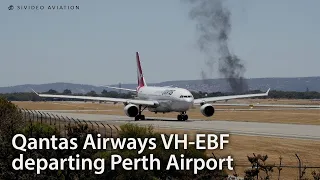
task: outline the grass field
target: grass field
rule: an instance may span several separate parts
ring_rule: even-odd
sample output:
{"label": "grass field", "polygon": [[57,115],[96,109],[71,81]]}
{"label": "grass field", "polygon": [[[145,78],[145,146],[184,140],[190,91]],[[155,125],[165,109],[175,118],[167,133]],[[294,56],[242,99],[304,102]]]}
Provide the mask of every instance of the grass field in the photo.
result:
{"label": "grass field", "polygon": [[[276,108],[272,107],[268,108],[264,107],[255,107],[251,110],[249,107],[229,106],[214,106],[217,110],[214,116],[207,118],[201,114],[198,106],[188,112],[189,118],[191,119],[218,120],[236,121],[249,122],[267,122],[280,123],[299,124],[320,125],[320,109],[290,109],[280,110]],[[125,115],[123,109],[124,106],[121,104],[105,104],[93,103],[89,102],[85,103],[52,102],[12,102],[20,106],[18,107],[34,110],[91,110],[93,111],[77,112],[80,113],[98,114],[121,115]],[[178,113],[170,113],[164,114],[160,113],[156,114],[148,111],[144,111],[144,115],[151,117],[169,117],[175,119]],[[296,103],[300,104],[301,102],[297,100],[293,100],[292,102],[288,100],[288,104],[292,103]],[[97,110],[111,110],[109,111],[95,111]],[[306,100],[302,100],[303,103]],[[239,111],[240,108],[243,111]]]}
{"label": "grass field", "polygon": [[[259,137],[255,136],[249,136],[231,135],[229,139],[230,143],[222,150],[208,150],[207,152],[209,156],[212,156],[212,151],[216,157],[225,157],[230,155],[235,159],[236,164],[241,165],[246,165],[250,168],[250,164],[246,156],[252,156],[254,152],[255,154],[268,155],[267,164],[272,164],[279,165],[279,157],[282,156],[282,165],[294,166],[298,166],[298,161],[295,155],[297,153],[304,165],[309,166],[320,166],[320,141],[312,140],[302,140],[282,138]],[[298,172],[298,168],[283,168],[280,175],[281,179],[287,180],[292,179],[296,179]],[[193,135],[202,132],[196,131],[166,130],[167,129],[155,129],[155,131],[166,133],[176,133],[181,134],[185,133],[189,135]],[[238,174],[243,177],[246,166],[236,167],[235,169]],[[306,177],[311,178],[311,172],[319,169],[306,169]],[[278,175],[278,172],[277,168],[274,168],[273,179],[277,179]]]}

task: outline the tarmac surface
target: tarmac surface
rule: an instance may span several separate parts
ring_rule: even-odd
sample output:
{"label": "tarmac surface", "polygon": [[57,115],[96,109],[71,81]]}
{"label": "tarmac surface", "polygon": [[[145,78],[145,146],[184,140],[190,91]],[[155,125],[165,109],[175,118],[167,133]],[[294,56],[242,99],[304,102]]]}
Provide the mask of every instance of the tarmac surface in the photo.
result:
{"label": "tarmac surface", "polygon": [[187,121],[177,121],[176,119],[168,118],[162,118],[146,117],[146,120],[134,121],[133,119],[126,116],[94,114],[72,113],[42,110],[41,112],[49,112],[61,116],[77,119],[88,121],[92,121],[110,124],[118,125],[128,123],[133,123],[141,125],[151,125],[157,128],[173,129],[184,130],[197,130],[210,131],[216,133],[226,133],[242,135],[261,136],[271,137],[290,138],[307,139],[320,140],[320,125],[306,125],[288,124],[270,123],[248,122],[242,122],[215,120],[210,121],[206,120],[195,119],[191,119]]}

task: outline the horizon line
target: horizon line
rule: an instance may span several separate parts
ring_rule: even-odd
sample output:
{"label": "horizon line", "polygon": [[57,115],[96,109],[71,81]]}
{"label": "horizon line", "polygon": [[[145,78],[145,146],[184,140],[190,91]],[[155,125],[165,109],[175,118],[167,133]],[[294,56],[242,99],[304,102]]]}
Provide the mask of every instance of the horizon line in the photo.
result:
{"label": "horizon line", "polygon": [[[102,85],[97,85],[81,83],[67,82],[48,82],[46,83],[41,83],[37,84],[33,83],[20,84],[7,86],[1,86],[0,88],[5,88],[18,86],[31,85],[39,85],[52,84],[61,83],[72,84],[85,85],[101,87],[102,86],[112,85],[125,84],[137,84],[135,83],[123,83],[121,82],[108,84]],[[156,84],[168,82],[179,81],[196,81],[213,80],[223,80],[228,78],[211,78],[209,79],[198,79],[180,80],[169,80],[158,82],[149,82],[149,84]],[[254,79],[269,79],[273,78],[277,79],[292,78],[320,78],[320,76],[303,76],[299,77],[267,77],[249,78],[243,78],[247,80]]]}

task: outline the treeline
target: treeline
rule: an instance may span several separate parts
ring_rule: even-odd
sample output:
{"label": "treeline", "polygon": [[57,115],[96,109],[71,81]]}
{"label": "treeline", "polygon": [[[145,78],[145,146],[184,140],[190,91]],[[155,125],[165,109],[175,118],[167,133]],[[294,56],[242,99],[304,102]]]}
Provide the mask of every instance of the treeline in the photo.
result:
{"label": "treeline", "polygon": [[[115,91],[108,91],[104,90],[100,93],[93,91],[84,94],[80,93],[72,93],[71,90],[67,89],[62,92],[59,92],[55,90],[51,89],[48,91],[42,93],[51,94],[67,95],[86,96],[101,97],[124,98],[133,98],[136,94],[131,92],[127,93],[119,93]],[[269,96],[267,97],[258,97],[261,98],[265,98],[286,99],[320,99],[320,92],[310,91],[303,92],[287,91],[279,91],[273,90],[269,92]],[[0,94],[0,97],[3,97],[10,101],[38,101],[45,100],[50,101],[65,100],[67,99],[51,98],[42,98],[38,96],[34,93],[29,92],[27,93],[10,93]],[[194,98],[215,97],[219,96],[236,95],[232,93],[214,92],[209,93],[207,92],[200,92],[202,91],[196,92],[192,91]],[[250,91],[245,93],[265,93],[259,90],[253,90],[255,91]],[[74,101],[82,101],[84,100],[74,99]]]}

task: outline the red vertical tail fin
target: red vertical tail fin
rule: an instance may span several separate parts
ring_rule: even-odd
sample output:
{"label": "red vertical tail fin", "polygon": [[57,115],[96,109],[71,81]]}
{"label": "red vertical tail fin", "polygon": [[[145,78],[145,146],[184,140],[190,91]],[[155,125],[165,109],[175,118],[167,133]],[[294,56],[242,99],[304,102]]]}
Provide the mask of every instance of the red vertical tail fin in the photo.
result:
{"label": "red vertical tail fin", "polygon": [[136,53],[137,69],[137,73],[138,85],[137,90],[138,90],[142,87],[147,86],[147,85],[144,78],[142,69],[140,60],[139,55],[139,54],[137,51]]}

